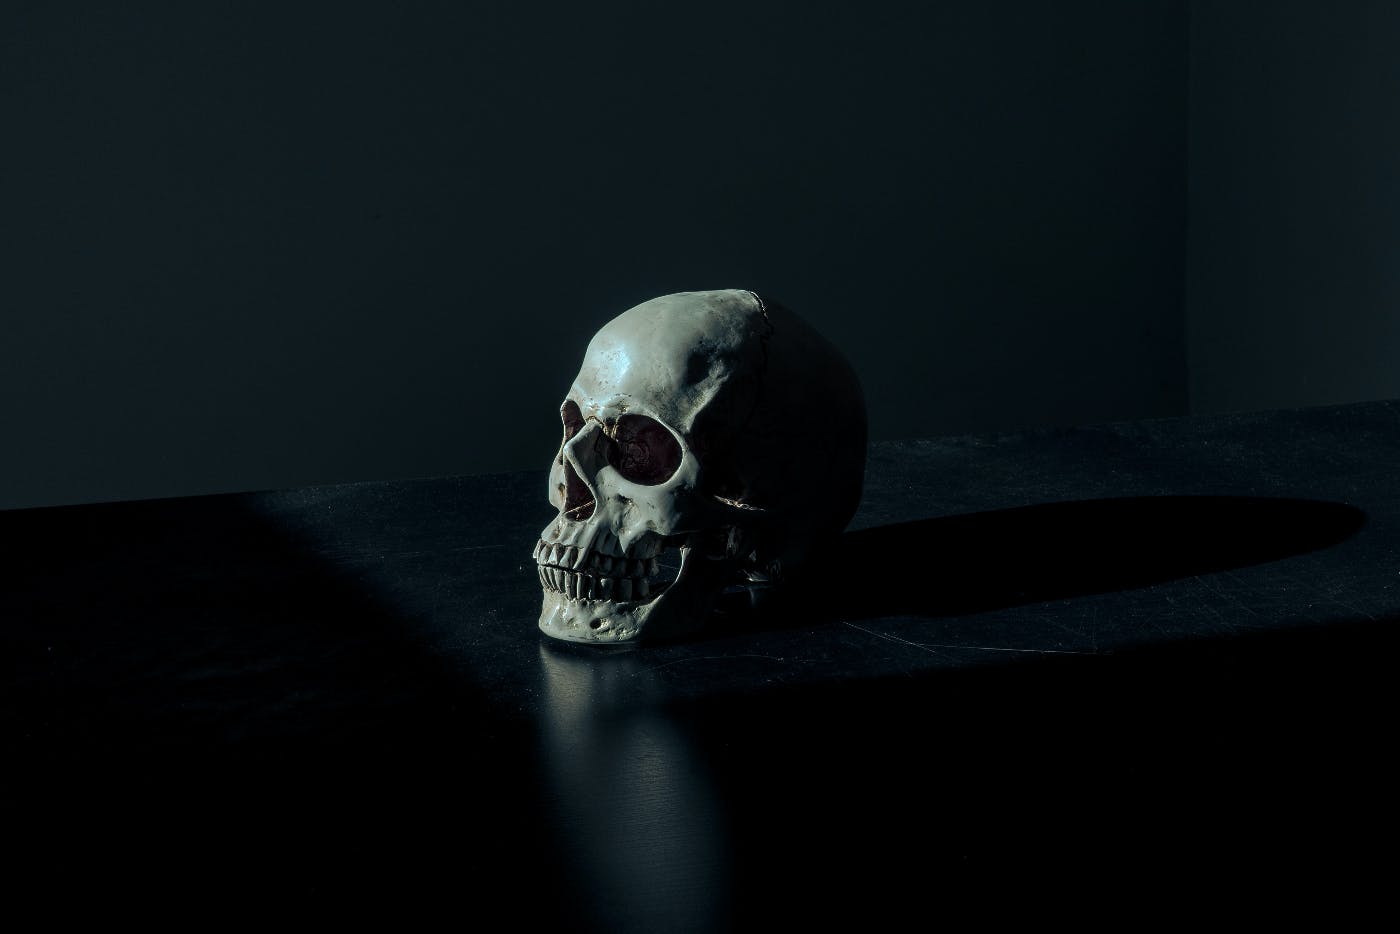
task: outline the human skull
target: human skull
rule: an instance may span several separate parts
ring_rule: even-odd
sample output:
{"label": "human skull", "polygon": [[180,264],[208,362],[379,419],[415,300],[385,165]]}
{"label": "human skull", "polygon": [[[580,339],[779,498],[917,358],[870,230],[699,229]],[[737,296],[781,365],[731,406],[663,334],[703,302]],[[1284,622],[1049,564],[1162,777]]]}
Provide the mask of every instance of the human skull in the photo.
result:
{"label": "human skull", "polygon": [[866,449],[866,411],[856,373],[838,350],[792,313],[742,289],[672,294],[642,303],[608,322],[591,340],[579,373],[562,404],[563,440],[550,473],[548,495],[558,514],[543,531],[534,553],[544,594],[539,628],[550,636],[577,642],[611,643],[689,633],[704,624],[722,591],[774,586],[843,530],[860,500]]}

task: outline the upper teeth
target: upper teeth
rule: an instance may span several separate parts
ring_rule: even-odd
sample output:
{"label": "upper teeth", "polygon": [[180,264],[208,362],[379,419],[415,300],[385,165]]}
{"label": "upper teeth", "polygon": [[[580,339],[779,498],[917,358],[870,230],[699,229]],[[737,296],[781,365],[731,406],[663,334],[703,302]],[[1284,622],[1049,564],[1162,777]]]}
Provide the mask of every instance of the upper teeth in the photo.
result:
{"label": "upper teeth", "polygon": [[556,543],[551,544],[540,540],[534,550],[533,556],[538,564],[554,566],[586,573],[591,572],[605,575],[612,574],[619,576],[655,576],[659,567],[654,549],[646,549],[647,554],[642,554],[643,549],[639,549],[636,556],[618,555],[614,556],[593,551],[587,553],[583,562],[579,561],[580,554],[577,546],[563,546]]}
{"label": "upper teeth", "polygon": [[636,548],[636,556],[604,553],[596,548],[584,554],[581,563],[579,549],[575,546],[566,546],[541,540],[535,547],[534,557],[538,565],[541,584],[548,589],[561,593],[574,600],[582,599],[627,601],[648,598],[653,588],[650,578],[659,572],[659,563],[654,556],[660,548],[653,546]]}

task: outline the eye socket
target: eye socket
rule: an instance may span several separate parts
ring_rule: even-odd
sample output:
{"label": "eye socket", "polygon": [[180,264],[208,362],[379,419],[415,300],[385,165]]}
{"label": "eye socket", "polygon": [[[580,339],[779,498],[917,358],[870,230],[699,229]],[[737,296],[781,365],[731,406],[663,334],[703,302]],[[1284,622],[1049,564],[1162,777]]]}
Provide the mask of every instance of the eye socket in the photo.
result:
{"label": "eye socket", "polygon": [[561,407],[560,414],[564,429],[564,441],[566,442],[574,437],[584,424],[584,419],[578,406],[573,400],[566,400]]}
{"label": "eye socket", "polygon": [[619,417],[614,424],[611,436],[614,443],[608,447],[608,461],[626,480],[645,485],[656,485],[669,479],[681,465],[682,449],[673,434],[660,423],[646,416],[627,414]]}

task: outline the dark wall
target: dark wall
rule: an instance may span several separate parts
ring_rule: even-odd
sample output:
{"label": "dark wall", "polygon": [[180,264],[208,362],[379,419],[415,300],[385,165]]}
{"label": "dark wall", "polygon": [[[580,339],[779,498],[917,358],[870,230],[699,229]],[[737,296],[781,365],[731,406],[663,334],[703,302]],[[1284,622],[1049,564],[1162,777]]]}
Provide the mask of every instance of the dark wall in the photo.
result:
{"label": "dark wall", "polygon": [[158,11],[114,4],[6,4],[0,12],[0,86],[6,125],[1,157],[0,507],[544,466],[557,441],[557,409],[591,333],[609,317],[652,295],[690,289],[750,287],[792,306],[847,349],[865,384],[876,439],[1178,413],[1186,399],[1180,307],[1184,265],[1186,18],[1181,0],[818,4],[756,0],[732,4],[324,4],[188,4]]}
{"label": "dark wall", "polygon": [[1194,411],[1240,410],[1344,402],[1400,395],[1400,4],[1389,2],[1212,2],[1200,0],[1192,5],[1190,153],[1190,272],[1188,298],[1191,404]]}

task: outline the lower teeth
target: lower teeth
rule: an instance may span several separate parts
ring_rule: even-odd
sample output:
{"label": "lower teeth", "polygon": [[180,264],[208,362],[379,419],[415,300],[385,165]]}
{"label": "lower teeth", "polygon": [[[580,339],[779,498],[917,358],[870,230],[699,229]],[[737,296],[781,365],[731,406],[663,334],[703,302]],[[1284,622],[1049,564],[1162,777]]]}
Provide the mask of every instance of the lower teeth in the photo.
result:
{"label": "lower teeth", "polygon": [[670,581],[649,581],[645,578],[602,580],[592,580],[582,575],[573,574],[558,568],[541,568],[539,576],[543,586],[572,600],[592,600],[602,602],[627,602],[649,598],[669,586]]}

